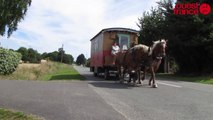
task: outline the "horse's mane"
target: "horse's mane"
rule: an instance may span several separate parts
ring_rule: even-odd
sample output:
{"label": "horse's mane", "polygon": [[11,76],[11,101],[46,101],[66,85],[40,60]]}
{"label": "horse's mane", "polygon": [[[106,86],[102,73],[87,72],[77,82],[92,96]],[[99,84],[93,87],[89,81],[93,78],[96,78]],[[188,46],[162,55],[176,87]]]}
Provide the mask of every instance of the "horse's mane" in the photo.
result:
{"label": "horse's mane", "polygon": [[167,42],[163,39],[161,40],[155,41],[152,46],[152,49],[156,49],[154,48],[160,43],[165,43]]}

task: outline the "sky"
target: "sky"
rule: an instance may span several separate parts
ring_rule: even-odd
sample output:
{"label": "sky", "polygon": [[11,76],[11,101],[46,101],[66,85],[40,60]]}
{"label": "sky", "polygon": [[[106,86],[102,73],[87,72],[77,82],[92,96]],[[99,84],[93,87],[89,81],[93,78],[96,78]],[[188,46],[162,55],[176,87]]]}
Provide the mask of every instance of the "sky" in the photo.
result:
{"label": "sky", "polygon": [[27,14],[23,20],[18,24],[18,30],[13,33],[9,39],[7,36],[0,36],[0,40],[1,44],[4,48],[12,49],[16,50],[21,47],[32,48],[36,50],[40,53],[57,51],[63,44],[64,46],[65,53],[70,54],[76,59],[79,54],[84,54],[86,58],[90,58],[90,39],[94,36],[100,31],[105,28],[118,27],[130,28],[132,29],[139,30],[136,24],[138,22],[138,18],[142,17],[143,11],[149,11],[151,7],[155,7],[158,0],[32,0],[32,3],[27,12]]}

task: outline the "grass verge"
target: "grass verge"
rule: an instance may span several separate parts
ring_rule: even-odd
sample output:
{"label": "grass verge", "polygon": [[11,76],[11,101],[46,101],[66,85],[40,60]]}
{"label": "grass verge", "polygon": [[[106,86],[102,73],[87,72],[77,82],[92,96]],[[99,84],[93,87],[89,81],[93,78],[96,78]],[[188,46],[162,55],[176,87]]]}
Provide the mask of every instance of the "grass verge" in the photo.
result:
{"label": "grass verge", "polygon": [[17,69],[13,74],[9,75],[0,75],[0,80],[37,80],[46,80],[44,81],[53,80],[82,80],[86,79],[82,76],[70,65],[54,62],[46,62],[48,63],[40,64],[20,64]]}
{"label": "grass verge", "polygon": [[42,118],[40,118],[33,115],[26,115],[22,112],[20,112],[12,110],[4,109],[0,108],[0,120],[45,120]]}
{"label": "grass verge", "polygon": [[157,75],[156,73],[156,76],[164,79],[175,80],[184,81],[193,82],[207,84],[213,84],[213,77],[212,75],[202,76],[196,76],[190,77],[192,76],[188,77],[190,76],[183,76],[171,74],[158,73]]}
{"label": "grass verge", "polygon": [[46,74],[40,77],[40,80],[85,80],[85,78],[78,73],[73,67],[74,66],[59,63],[55,63],[56,68],[58,69],[48,74]]}

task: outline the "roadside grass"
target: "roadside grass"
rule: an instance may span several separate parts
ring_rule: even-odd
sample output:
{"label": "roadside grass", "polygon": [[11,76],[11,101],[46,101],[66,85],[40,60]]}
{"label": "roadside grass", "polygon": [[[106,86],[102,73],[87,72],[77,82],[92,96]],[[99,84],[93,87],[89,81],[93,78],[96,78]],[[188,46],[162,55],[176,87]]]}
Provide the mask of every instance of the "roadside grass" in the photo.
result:
{"label": "roadside grass", "polygon": [[213,84],[213,75],[201,76],[184,76],[172,74],[159,73],[157,74],[156,75],[156,76],[164,79],[174,80],[183,81],[193,82],[207,84]]}
{"label": "roadside grass", "polygon": [[52,80],[82,80],[86,79],[82,76],[70,65],[54,62],[46,62],[48,63],[38,64],[20,64],[15,72],[10,75],[0,75],[0,80],[43,80],[47,81]]}
{"label": "roadside grass", "polygon": [[0,108],[0,120],[44,120],[44,118],[40,118],[36,116],[32,115],[27,115],[22,112],[20,112],[12,110],[4,109]]}
{"label": "roadside grass", "polygon": [[85,78],[78,73],[73,67],[74,66],[58,63],[54,63],[59,65],[56,65],[57,69],[58,70],[54,71],[51,73],[44,75],[39,78],[41,80],[50,80],[48,81],[55,80],[85,80]]}

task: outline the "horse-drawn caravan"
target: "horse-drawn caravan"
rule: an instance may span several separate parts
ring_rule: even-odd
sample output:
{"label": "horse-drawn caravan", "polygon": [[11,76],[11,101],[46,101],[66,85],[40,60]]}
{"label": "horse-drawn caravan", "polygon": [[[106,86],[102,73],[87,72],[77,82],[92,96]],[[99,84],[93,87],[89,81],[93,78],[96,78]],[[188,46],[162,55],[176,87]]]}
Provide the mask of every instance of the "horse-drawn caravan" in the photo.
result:
{"label": "horse-drawn caravan", "polygon": [[117,43],[121,51],[122,53],[122,51],[130,48],[132,44],[138,44],[138,31],[132,29],[124,28],[108,28],[102,30],[90,40],[91,42],[91,57],[90,70],[95,73],[93,74],[96,76],[101,75],[99,74],[104,74],[104,78],[107,79],[113,74],[117,76],[118,76],[118,73],[117,68],[115,65],[114,56],[111,54],[112,48],[113,43]]}
{"label": "horse-drawn caravan", "polygon": [[[107,28],[109,29],[104,29],[102,30],[95,36],[91,39],[91,61],[90,65],[91,71],[95,73],[93,74],[96,76],[101,75],[99,74],[104,73],[105,80],[106,79],[108,79],[112,74],[116,75],[119,80],[121,76],[121,82],[124,82],[124,75],[127,74],[129,75],[129,81],[130,83],[132,78],[134,82],[134,84],[137,79],[139,84],[141,84],[141,79],[144,80],[146,72],[147,72],[151,73],[151,77],[149,81],[149,85],[153,85],[151,86],[155,88],[157,87],[157,85],[155,81],[155,73],[159,67],[161,63],[162,58],[165,57],[166,53],[165,51],[166,45],[166,41],[164,40],[160,40],[153,42],[153,45],[149,46],[144,45],[142,44],[138,44],[138,31],[132,29],[122,28]],[[116,53],[115,47],[116,48],[118,48]],[[143,72],[143,76],[141,76],[142,71]],[[115,44],[118,43],[119,47]]]}

